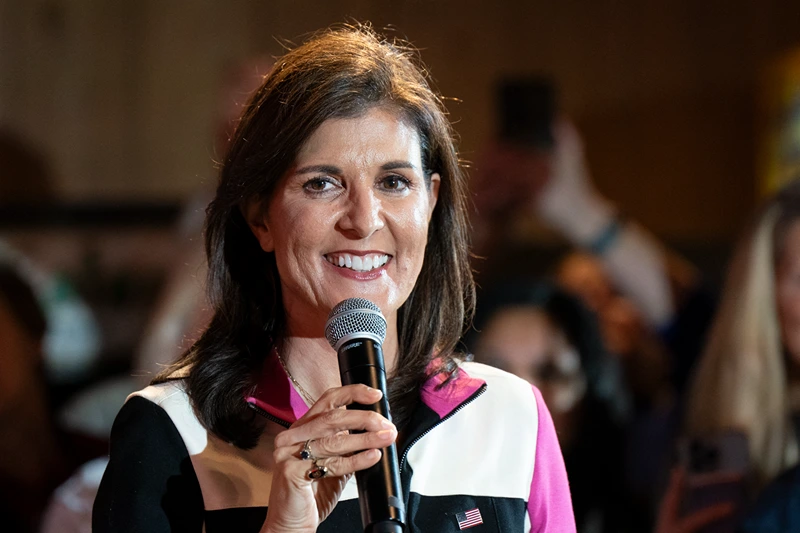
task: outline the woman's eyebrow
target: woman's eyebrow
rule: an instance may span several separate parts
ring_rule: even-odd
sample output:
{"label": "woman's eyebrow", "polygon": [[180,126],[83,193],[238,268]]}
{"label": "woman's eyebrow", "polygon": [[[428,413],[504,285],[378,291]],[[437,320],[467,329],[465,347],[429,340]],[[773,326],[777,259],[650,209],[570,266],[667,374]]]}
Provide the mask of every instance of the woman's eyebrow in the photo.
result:
{"label": "woman's eyebrow", "polygon": [[[299,168],[295,172],[296,174],[319,173],[323,173],[337,175],[341,175],[342,171],[340,168],[332,165],[326,165],[311,165]],[[418,170],[418,168],[410,162],[401,160],[396,160],[394,161],[390,161],[381,165],[380,169],[384,171],[400,169],[405,169]]]}
{"label": "woman's eyebrow", "polygon": [[343,172],[337,167],[330,165],[311,165],[309,166],[301,167],[295,171],[296,174],[317,173],[321,173],[339,175]]}
{"label": "woman's eyebrow", "polygon": [[405,169],[418,170],[416,166],[407,161],[397,160],[395,161],[391,161],[386,163],[381,166],[381,170],[388,171],[386,170]]}

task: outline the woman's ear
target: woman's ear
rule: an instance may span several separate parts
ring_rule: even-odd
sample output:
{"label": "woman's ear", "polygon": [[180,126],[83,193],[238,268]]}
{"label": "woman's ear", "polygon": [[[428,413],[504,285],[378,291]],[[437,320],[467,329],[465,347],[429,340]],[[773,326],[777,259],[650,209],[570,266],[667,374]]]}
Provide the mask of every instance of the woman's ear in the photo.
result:
{"label": "woman's ear", "polygon": [[255,197],[246,201],[242,208],[243,215],[252,232],[258,241],[263,251],[268,252],[274,251],[274,244],[272,236],[268,226],[266,212],[262,199]]}
{"label": "woman's ear", "polygon": [[441,179],[439,173],[433,173],[430,178],[429,199],[429,208],[428,221],[430,222],[435,207],[438,200],[438,196],[439,190],[441,183]]}

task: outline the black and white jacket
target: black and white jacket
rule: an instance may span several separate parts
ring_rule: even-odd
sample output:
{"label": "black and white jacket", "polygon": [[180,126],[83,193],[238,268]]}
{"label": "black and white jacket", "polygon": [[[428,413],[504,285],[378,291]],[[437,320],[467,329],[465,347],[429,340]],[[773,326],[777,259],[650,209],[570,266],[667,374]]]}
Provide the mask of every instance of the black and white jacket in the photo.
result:
{"label": "black and white jacket", "polygon": [[[567,533],[575,530],[566,473],[551,418],[538,391],[525,381],[502,371],[476,363],[463,363],[458,377],[439,389],[442,377],[432,378],[421,390],[422,401],[398,445],[409,532],[440,533],[470,529],[477,532],[548,532]],[[94,505],[93,532],[168,532],[177,533],[258,532],[266,516],[272,477],[269,465],[273,436],[303,415],[308,409],[277,362],[270,360],[257,393],[246,401],[270,421],[256,448],[246,451],[227,443],[206,430],[196,418],[182,380],[149,387],[132,395],[118,415],[111,434],[110,460]],[[332,514],[317,529],[321,532],[360,532],[362,528],[355,481],[352,477]]]}

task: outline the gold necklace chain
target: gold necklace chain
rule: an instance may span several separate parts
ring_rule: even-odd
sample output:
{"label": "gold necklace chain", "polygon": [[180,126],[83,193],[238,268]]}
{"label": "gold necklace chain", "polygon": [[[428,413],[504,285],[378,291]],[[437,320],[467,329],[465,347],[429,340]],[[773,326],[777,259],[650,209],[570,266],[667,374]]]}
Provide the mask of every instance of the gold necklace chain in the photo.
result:
{"label": "gold necklace chain", "polygon": [[311,406],[316,402],[313,398],[300,384],[293,376],[289,370],[287,366],[280,353],[275,348],[275,352],[280,363],[289,378],[295,387],[298,392],[307,404]]}

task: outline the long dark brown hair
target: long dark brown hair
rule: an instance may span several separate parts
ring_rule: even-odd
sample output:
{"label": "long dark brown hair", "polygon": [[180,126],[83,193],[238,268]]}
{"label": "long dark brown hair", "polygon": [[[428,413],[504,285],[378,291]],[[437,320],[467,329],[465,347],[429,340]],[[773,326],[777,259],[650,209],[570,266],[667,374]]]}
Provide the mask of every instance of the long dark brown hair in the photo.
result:
{"label": "long dark brown hair", "polygon": [[474,286],[468,259],[468,227],[466,205],[466,178],[458,162],[453,132],[440,97],[432,90],[412,48],[377,35],[368,25],[338,27],[320,33],[279,59],[245,109],[221,168],[219,187],[206,213],[205,242],[209,269],[208,288],[215,315],[198,341],[173,365],[156,378],[156,383],[187,372],[187,390],[199,417],[206,427],[222,438],[243,448],[254,447],[261,430],[242,400],[251,389],[272,347],[281,343],[285,330],[285,316],[274,254],[263,252],[241,213],[242,205],[255,198],[266,204],[307,138],[327,119],[357,117],[378,106],[391,108],[418,131],[425,175],[441,174],[438,201],[432,216],[423,266],[414,289],[398,314],[399,348],[397,368],[389,383],[389,397],[394,421],[402,428],[419,400],[419,387],[428,376],[426,370],[434,355],[442,358],[436,372],[451,372],[458,357],[454,349],[474,307]]}

